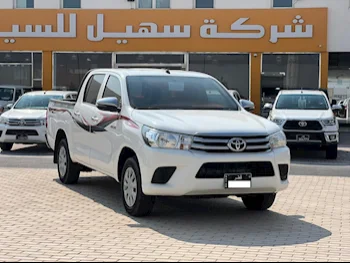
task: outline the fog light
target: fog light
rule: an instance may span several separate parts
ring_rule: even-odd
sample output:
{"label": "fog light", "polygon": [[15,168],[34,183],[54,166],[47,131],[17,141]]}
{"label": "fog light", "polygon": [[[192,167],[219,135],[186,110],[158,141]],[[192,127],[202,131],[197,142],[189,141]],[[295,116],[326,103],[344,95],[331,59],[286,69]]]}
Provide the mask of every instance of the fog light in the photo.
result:
{"label": "fog light", "polygon": [[289,169],[289,165],[287,164],[281,164],[280,166],[279,164],[280,177],[282,181],[286,181],[288,178]]}
{"label": "fog light", "polygon": [[339,138],[338,134],[326,134],[326,138],[327,142],[338,142]]}
{"label": "fog light", "polygon": [[176,169],[176,167],[161,167],[156,170],[152,179],[152,184],[166,184],[170,180]]}

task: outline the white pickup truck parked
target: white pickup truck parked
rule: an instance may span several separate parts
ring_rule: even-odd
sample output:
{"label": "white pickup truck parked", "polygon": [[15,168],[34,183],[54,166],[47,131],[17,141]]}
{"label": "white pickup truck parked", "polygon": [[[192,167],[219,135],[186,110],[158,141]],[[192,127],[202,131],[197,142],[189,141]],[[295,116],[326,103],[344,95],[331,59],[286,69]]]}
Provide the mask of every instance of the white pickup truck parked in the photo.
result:
{"label": "white pickup truck parked", "polygon": [[54,152],[54,162],[58,164],[59,179],[65,184],[77,183],[81,171],[95,170],[112,177],[121,183],[122,197],[127,212],[133,216],[144,216],[151,213],[156,196],[226,196],[234,195],[242,198],[246,208],[256,210],[265,210],[271,207],[275,200],[276,193],[287,188],[290,163],[290,152],[286,144],[286,137],[276,124],[248,112],[253,105],[247,101],[237,102],[219,81],[205,74],[179,71],[140,69],[99,69],[91,71],[85,76],[76,102],[51,101],[48,111],[47,141]]}

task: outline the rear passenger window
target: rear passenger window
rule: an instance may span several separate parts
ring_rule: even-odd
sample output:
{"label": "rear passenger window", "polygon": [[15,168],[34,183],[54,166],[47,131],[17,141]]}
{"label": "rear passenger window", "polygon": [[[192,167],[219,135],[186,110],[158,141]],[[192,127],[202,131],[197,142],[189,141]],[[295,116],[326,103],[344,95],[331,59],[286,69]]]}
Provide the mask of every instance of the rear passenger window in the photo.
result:
{"label": "rear passenger window", "polygon": [[114,97],[118,99],[121,104],[121,84],[118,78],[114,77],[115,76],[110,76],[107,82],[106,87],[104,92],[103,97],[104,98]]}
{"label": "rear passenger window", "polygon": [[88,83],[85,93],[83,102],[95,105],[97,100],[97,99],[100,89],[105,77],[105,75],[95,75],[91,77]]}

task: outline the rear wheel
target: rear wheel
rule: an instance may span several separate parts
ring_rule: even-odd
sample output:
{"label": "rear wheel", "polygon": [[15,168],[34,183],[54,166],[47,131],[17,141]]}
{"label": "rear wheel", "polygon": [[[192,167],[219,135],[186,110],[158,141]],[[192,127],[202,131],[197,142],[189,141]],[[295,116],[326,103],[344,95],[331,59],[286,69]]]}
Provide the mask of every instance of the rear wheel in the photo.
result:
{"label": "rear wheel", "polygon": [[144,195],[142,190],[141,175],[139,167],[135,156],[127,160],[124,166],[122,173],[121,185],[122,189],[122,195],[124,206],[126,210],[131,216],[140,217],[146,216],[152,213],[155,201],[155,197]]}
{"label": "rear wheel", "polygon": [[11,151],[12,148],[14,144],[12,143],[1,143],[0,146],[1,150],[5,152],[6,151]]}
{"label": "rear wheel", "polygon": [[67,140],[66,139],[62,139],[57,149],[55,154],[57,154],[57,160],[59,177],[62,183],[65,184],[75,184],[78,182],[80,174],[80,168],[78,164],[73,163],[70,157]]}
{"label": "rear wheel", "polygon": [[250,210],[263,211],[267,210],[273,205],[276,198],[276,194],[258,194],[260,195],[255,195],[242,197],[243,202],[247,209]]}
{"label": "rear wheel", "polygon": [[326,158],[329,159],[333,160],[337,159],[338,155],[338,145],[330,145],[332,146],[328,146],[326,150]]}

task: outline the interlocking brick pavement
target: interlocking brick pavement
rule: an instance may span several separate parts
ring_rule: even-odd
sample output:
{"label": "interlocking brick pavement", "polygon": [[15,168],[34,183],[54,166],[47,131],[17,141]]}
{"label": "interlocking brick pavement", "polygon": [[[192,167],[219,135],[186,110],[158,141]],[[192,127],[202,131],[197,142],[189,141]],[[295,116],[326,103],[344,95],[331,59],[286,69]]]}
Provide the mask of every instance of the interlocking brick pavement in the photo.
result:
{"label": "interlocking brick pavement", "polygon": [[50,169],[12,169],[0,168],[0,261],[167,261],[171,262],[184,261],[326,261],[344,261],[350,259],[350,177],[304,176],[292,176],[290,188],[279,195],[276,203],[270,211],[264,213],[247,211],[238,199],[218,199],[202,200],[182,198],[163,198],[159,199],[152,216],[147,218],[130,218],[124,211],[121,201],[119,185],[111,179],[96,173],[84,175],[78,185],[68,187],[60,184],[57,179],[57,171]]}

